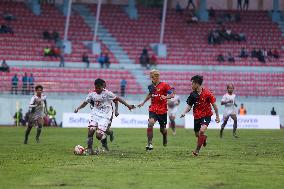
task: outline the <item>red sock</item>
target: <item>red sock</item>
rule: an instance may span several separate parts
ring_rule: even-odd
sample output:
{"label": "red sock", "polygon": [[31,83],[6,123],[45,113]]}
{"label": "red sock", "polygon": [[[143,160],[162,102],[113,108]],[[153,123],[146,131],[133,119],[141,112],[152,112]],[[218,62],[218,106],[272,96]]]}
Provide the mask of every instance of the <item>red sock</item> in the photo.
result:
{"label": "red sock", "polygon": [[205,137],[203,136],[205,135],[199,135],[198,138],[197,146],[200,147],[203,145]]}

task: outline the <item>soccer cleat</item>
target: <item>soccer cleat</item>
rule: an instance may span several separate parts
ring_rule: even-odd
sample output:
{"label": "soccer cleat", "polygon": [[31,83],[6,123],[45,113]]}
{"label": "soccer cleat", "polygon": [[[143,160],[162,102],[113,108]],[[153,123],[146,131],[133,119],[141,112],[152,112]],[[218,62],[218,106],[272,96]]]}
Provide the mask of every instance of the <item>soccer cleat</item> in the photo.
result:
{"label": "soccer cleat", "polygon": [[27,144],[27,140],[24,140],[24,144]]}
{"label": "soccer cleat", "polygon": [[208,136],[204,135],[205,139],[204,140],[203,147],[206,147],[207,143],[207,137]]}
{"label": "soccer cleat", "polygon": [[153,146],[154,145],[150,144],[146,146],[146,151],[148,151],[153,150]]}
{"label": "soccer cleat", "polygon": [[236,134],[232,136],[235,138],[239,138],[239,136],[237,136]]}
{"label": "soccer cleat", "polygon": [[163,135],[163,146],[166,147],[167,145],[167,135]]}
{"label": "soccer cleat", "polygon": [[87,148],[86,151],[86,155],[96,155],[97,153],[98,152],[93,152],[95,151],[91,148]]}
{"label": "soccer cleat", "polygon": [[106,144],[102,144],[102,148],[103,146],[104,150],[109,151],[109,149],[107,145]]}
{"label": "soccer cleat", "polygon": [[197,152],[193,151],[192,150],[192,155],[196,157],[199,155]]}
{"label": "soccer cleat", "polygon": [[176,136],[176,131],[173,131],[173,136]]}

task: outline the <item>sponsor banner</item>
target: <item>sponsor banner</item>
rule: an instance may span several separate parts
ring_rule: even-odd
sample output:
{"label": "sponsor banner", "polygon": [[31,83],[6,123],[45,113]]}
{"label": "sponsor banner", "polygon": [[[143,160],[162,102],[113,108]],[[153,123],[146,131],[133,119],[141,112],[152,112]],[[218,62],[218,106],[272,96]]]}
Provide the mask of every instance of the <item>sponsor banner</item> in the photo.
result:
{"label": "sponsor banner", "polygon": [[[121,114],[117,117],[114,117],[113,121],[112,122],[112,128],[147,128],[148,126],[148,115],[141,115],[125,114]],[[88,124],[89,114],[85,113],[63,113],[63,122],[62,127],[69,128],[87,128]],[[160,128],[157,121],[154,127]]]}
{"label": "sponsor banner", "polygon": [[[241,116],[237,116],[238,122],[237,120],[238,125],[238,129],[280,129],[280,121],[279,116],[259,115],[245,115]],[[220,116],[221,123],[216,123],[215,120],[215,115],[211,116],[211,121],[209,125],[208,129],[220,129],[223,122],[223,116]],[[193,115],[186,115],[185,118],[185,128],[194,128],[194,120]],[[233,127],[233,120],[230,118],[225,128],[226,129],[232,129]]]}

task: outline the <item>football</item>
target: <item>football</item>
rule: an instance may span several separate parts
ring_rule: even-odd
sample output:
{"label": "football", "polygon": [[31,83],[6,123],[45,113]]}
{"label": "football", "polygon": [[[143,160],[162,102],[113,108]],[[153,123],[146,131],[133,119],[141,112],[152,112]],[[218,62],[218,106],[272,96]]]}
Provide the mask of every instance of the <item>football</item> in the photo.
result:
{"label": "football", "polygon": [[85,151],[85,148],[80,145],[76,145],[74,149],[74,154],[77,155],[84,155]]}

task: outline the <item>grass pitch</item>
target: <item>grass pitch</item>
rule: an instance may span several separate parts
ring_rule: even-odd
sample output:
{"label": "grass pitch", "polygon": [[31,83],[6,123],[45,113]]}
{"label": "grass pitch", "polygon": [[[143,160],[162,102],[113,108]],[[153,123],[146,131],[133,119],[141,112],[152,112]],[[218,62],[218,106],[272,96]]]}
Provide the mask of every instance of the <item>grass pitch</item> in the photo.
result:
{"label": "grass pitch", "polygon": [[85,146],[87,129],[43,128],[40,145],[35,143],[35,128],[32,129],[28,145],[23,144],[25,128],[5,127],[0,127],[0,189],[27,189],[34,188],[38,189],[53,188],[79,189],[84,188],[109,189],[180,189],[191,188],[218,189],[226,188],[230,189],[241,188],[250,189],[254,188],[261,189],[284,188],[284,130],[239,130],[240,139],[232,139],[231,130],[225,130],[223,139],[219,139],[217,130],[208,130],[208,146],[202,150],[199,157],[191,157],[191,150],[195,148],[196,140],[192,130],[178,129],[174,138],[169,130],[169,143],[166,148],[162,147],[162,138],[157,128],[154,132],[154,151],[145,152],[146,138],[146,129],[115,129],[115,141],[109,144],[111,151],[107,153],[103,153],[98,156],[73,156],[73,147],[78,144]]}

